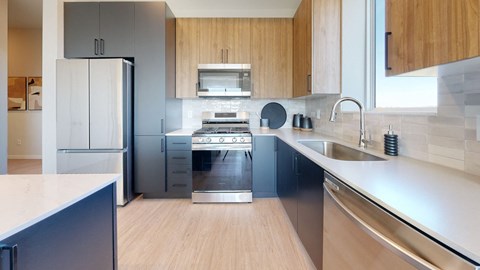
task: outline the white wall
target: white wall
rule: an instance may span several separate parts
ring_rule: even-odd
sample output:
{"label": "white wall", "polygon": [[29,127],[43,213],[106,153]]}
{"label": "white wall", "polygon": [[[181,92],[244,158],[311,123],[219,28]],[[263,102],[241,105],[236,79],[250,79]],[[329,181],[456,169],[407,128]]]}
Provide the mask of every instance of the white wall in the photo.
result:
{"label": "white wall", "polygon": [[8,5],[7,0],[0,0],[0,174],[7,174],[7,138],[8,134],[7,129],[7,71],[7,62],[8,57],[7,52],[8,46],[7,42],[8,24]]}
{"label": "white wall", "polygon": [[[42,111],[10,111],[8,114],[8,159],[41,159],[42,145]],[[20,76],[24,77],[35,76],[42,76],[42,29],[10,29],[8,31],[8,76]]]}

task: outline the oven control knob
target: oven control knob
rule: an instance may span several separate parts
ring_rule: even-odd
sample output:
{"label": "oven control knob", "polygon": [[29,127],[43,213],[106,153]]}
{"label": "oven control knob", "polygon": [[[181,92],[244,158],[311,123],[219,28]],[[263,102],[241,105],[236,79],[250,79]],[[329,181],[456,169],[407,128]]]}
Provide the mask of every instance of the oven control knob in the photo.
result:
{"label": "oven control knob", "polygon": [[224,138],[222,136],[220,139],[219,137],[219,142],[222,143],[224,142]]}
{"label": "oven control knob", "polygon": [[241,143],[245,142],[245,138],[241,137],[243,138],[240,138],[240,142],[243,142]]}
{"label": "oven control knob", "polygon": [[211,141],[211,137],[210,139],[209,137],[204,140],[208,143],[212,142]]}
{"label": "oven control knob", "polygon": [[205,140],[202,138],[200,138],[197,140],[201,143]]}
{"label": "oven control knob", "polygon": [[233,137],[232,140],[232,141],[234,144],[237,140],[237,138]]}

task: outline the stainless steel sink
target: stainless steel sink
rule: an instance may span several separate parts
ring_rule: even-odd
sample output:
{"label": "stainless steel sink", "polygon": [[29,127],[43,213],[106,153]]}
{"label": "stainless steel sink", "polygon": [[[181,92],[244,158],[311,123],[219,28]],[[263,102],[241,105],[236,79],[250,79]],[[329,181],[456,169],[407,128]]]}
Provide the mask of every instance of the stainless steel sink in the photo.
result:
{"label": "stainless steel sink", "polygon": [[325,156],[333,159],[349,161],[384,161],[385,159],[351,148],[334,142],[328,141],[298,141],[298,142],[315,151]]}

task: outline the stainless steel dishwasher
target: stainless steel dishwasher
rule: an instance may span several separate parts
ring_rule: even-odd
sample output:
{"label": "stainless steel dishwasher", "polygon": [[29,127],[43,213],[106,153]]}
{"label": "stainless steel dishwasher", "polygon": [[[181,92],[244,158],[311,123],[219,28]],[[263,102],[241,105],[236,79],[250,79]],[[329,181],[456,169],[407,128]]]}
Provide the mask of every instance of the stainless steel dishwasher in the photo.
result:
{"label": "stainless steel dishwasher", "polygon": [[323,270],[354,269],[366,269],[370,270],[381,269],[453,269],[457,270],[470,269],[480,269],[479,265],[449,250],[375,204],[328,173],[325,173],[324,190],[324,257]]}

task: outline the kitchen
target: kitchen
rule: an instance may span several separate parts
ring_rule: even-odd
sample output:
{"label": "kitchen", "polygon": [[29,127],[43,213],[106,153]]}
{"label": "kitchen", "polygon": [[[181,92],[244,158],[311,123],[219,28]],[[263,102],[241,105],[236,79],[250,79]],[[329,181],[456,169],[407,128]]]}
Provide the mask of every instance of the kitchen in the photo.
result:
{"label": "kitchen", "polygon": [[[261,113],[262,108],[272,101],[279,103],[287,108],[287,116],[286,125],[291,126],[293,114],[302,113],[312,118],[316,132],[310,133],[292,133],[298,135],[292,136],[288,128],[282,128],[277,131],[272,129],[263,134],[288,142],[299,153],[353,186],[362,193],[370,194],[375,202],[388,209],[397,215],[419,227],[423,225],[410,220],[412,213],[405,209],[391,209],[396,202],[387,202],[396,198],[392,194],[386,198],[381,194],[373,194],[372,187],[363,186],[356,180],[355,173],[362,175],[362,167],[370,168],[366,178],[382,178],[381,171],[388,175],[397,173],[398,178],[406,177],[412,180],[397,180],[405,182],[405,187],[394,180],[389,180],[400,190],[405,188],[407,193],[419,192],[411,187],[417,185],[424,188],[425,182],[420,182],[412,174],[422,175],[428,178],[437,178],[440,183],[449,182],[441,176],[446,175],[455,180],[465,184],[462,188],[475,190],[475,185],[469,185],[464,182],[478,182],[478,138],[476,134],[477,128],[478,103],[476,99],[478,95],[478,89],[475,85],[478,75],[474,59],[470,61],[465,61],[449,67],[457,73],[449,74],[446,70],[439,78],[439,82],[437,115],[414,115],[407,113],[394,114],[380,113],[366,113],[367,138],[372,142],[368,147],[367,152],[379,156],[383,150],[383,136],[386,132],[389,124],[393,124],[393,129],[400,134],[400,158],[385,157],[390,161],[397,160],[394,167],[382,167],[382,163],[358,165],[349,163],[348,167],[338,165],[340,161],[330,160],[296,142],[300,140],[327,139],[354,147],[358,142],[359,131],[358,124],[359,120],[358,113],[355,108],[351,113],[339,114],[339,119],[336,123],[332,123],[327,120],[334,102],[338,99],[338,95],[328,96],[321,96],[317,98],[274,100],[266,100],[251,98],[250,100],[188,99],[183,99],[182,120],[181,128],[191,129],[189,134],[200,127],[202,121],[200,117],[202,111],[250,111],[250,123],[253,135],[262,136],[262,131],[257,130],[260,122],[255,113]],[[52,41],[51,45],[52,51],[44,52],[45,58],[44,68],[45,87],[54,86],[55,60],[63,56],[60,48],[57,53],[55,49],[63,43],[63,38],[57,37],[60,33],[46,31],[44,39]],[[349,48],[342,48],[347,51],[342,52],[342,76],[334,77],[333,84],[342,85],[342,96],[354,96],[358,98],[358,93],[351,93],[353,87],[345,89],[349,82],[342,81],[349,76],[343,73],[350,68],[355,68],[356,61],[352,61],[351,65],[347,64],[349,60],[348,56]],[[44,136],[45,173],[55,173],[55,167],[56,143],[51,139],[55,136]],[[56,14],[59,9],[56,3],[44,2],[44,13],[51,12],[50,16],[44,16],[50,20],[60,22],[63,17]],[[418,165],[409,165],[408,158],[412,158],[451,167],[457,170],[447,169],[419,161]],[[55,106],[47,107],[49,96],[45,95],[45,117],[55,115],[54,110]],[[56,130],[54,121],[44,121],[44,132],[48,133]],[[340,59],[340,47],[345,45],[336,44],[334,54],[329,54],[334,58]],[[427,166],[429,170],[416,171],[410,166],[417,167]],[[347,36],[345,30],[342,35],[342,41],[349,40],[350,31]],[[434,230],[430,233],[438,237],[434,227],[422,229],[425,231]],[[348,14],[348,6],[344,1],[342,13]],[[305,78],[304,82],[317,82],[318,78]],[[167,135],[167,144],[170,137],[175,138],[175,134]],[[449,206],[436,206],[447,211]],[[119,209],[119,213],[130,208],[128,204],[124,209]],[[357,88],[365,83],[355,82]],[[177,94],[179,82],[177,69]],[[255,200],[255,195],[253,205],[263,200]],[[470,211],[477,213],[473,205]],[[253,162],[253,171],[258,163]],[[344,23],[342,27],[347,27],[348,23]],[[360,63],[363,71],[365,65]],[[420,192],[418,197],[426,194]],[[468,199],[465,203],[460,205],[468,205]],[[252,73],[255,67],[252,63]],[[179,130],[180,135],[186,135]],[[312,68],[319,66],[315,63]],[[339,66],[338,59],[335,65]],[[335,63],[327,66],[333,67]],[[471,250],[476,250],[474,245]],[[471,37],[470,42],[475,39]],[[177,57],[177,68],[179,62]]]}

